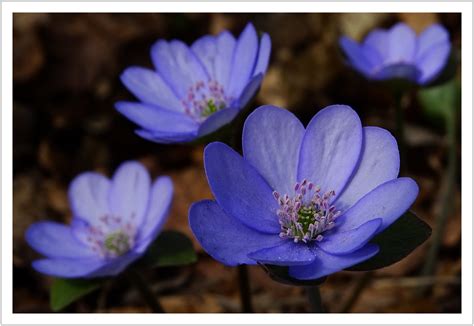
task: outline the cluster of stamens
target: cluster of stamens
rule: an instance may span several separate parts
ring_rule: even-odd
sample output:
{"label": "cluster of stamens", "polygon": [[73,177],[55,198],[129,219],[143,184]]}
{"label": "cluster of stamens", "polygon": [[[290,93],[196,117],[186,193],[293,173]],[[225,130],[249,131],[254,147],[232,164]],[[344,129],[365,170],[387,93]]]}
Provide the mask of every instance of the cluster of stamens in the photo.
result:
{"label": "cluster of stamens", "polygon": [[94,251],[104,258],[112,258],[123,255],[133,247],[136,233],[136,227],[129,222],[131,221],[124,221],[124,219],[118,216],[104,215],[99,218],[97,223],[88,227],[88,233],[86,240],[93,250]]}
{"label": "cluster of stamens", "polygon": [[232,100],[232,99],[225,94],[224,87],[214,80],[207,81],[209,82],[200,81],[196,83],[189,88],[185,98],[181,101],[186,114],[187,114],[197,122],[201,122],[214,113],[227,107]]}
{"label": "cluster of stamens", "polygon": [[301,182],[296,184],[294,188],[294,196],[290,197],[288,194],[282,195],[275,191],[273,193],[274,198],[276,199],[279,205],[277,212],[281,229],[280,238],[293,238],[295,243],[302,241],[306,243],[310,241],[321,241],[324,237],[322,233],[335,227],[335,219],[342,213],[336,210],[335,206],[330,205],[331,199],[335,196],[335,192],[331,190],[321,195],[321,189],[305,179]]}

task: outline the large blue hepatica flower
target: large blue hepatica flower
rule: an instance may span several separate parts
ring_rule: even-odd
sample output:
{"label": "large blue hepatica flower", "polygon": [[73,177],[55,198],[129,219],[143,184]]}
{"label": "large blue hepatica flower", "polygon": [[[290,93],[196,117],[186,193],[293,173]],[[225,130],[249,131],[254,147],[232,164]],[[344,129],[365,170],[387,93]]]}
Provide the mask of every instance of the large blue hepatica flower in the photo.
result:
{"label": "large blue hepatica flower", "polygon": [[227,30],[216,36],[207,35],[194,42],[190,47],[178,40],[167,41],[159,40],[152,46],[151,55],[155,70],[151,70],[139,67],[131,67],[125,70],[121,77],[123,84],[142,102],[116,102],[116,109],[142,128],[136,131],[142,138],[161,143],[187,142],[208,134],[233,120],[239,112],[255,94],[259,87],[268,65],[271,47],[270,37],[265,33],[261,36],[260,43],[253,24],[248,24],[237,40]]}
{"label": "large blue hepatica flower", "polygon": [[396,141],[388,131],[375,127],[362,127],[358,115],[348,106],[334,105],[321,110],[311,121],[306,129],[294,115],[288,111],[270,106],[259,107],[246,120],[243,132],[243,157],[223,143],[213,142],[206,147],[204,155],[206,175],[216,201],[206,200],[193,204],[189,213],[190,224],[193,232],[203,247],[212,257],[226,265],[249,264],[257,263],[288,266],[290,275],[298,280],[315,279],[344,269],[368,259],[378,252],[378,247],[367,242],[391,224],[411,206],[418,194],[417,184],[411,178],[397,178],[399,170],[399,155]]}
{"label": "large blue hepatica flower", "polygon": [[450,53],[451,45],[448,32],[443,26],[435,24],[425,29],[419,36],[407,25],[403,23],[398,23],[388,30],[376,29],[369,33],[361,45],[346,37],[341,37],[340,44],[350,63],[354,68],[369,79],[378,80],[384,80],[400,78],[422,85],[426,84],[434,80],[446,65]]}
{"label": "large blue hepatica flower", "polygon": [[74,179],[69,188],[69,198],[73,214],[71,226],[49,221],[38,222],[30,226],[26,233],[26,239],[30,246],[47,258],[34,261],[32,266],[41,273],[66,278],[91,278],[118,274],[132,262],[143,255],[148,246],[157,236],[166,219],[172,198],[173,186],[170,177],[160,177],[152,184],[148,172],[139,162],[126,162],[119,167],[111,180],[98,173],[88,172],[81,174]]}

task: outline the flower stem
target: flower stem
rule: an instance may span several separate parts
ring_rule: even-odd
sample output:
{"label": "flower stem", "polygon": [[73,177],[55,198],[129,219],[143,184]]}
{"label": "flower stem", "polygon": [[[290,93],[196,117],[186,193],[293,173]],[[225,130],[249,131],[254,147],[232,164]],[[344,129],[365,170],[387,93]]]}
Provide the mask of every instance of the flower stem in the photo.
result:
{"label": "flower stem", "polygon": [[396,104],[396,132],[399,150],[400,156],[400,171],[404,173],[406,166],[406,145],[405,136],[404,119],[403,104],[402,106],[403,100],[403,92],[400,90],[394,90],[394,96]]}
{"label": "flower stem", "polygon": [[322,306],[322,302],[321,297],[319,286],[306,286],[305,288],[306,294],[307,294],[310,306],[310,312],[315,313],[323,313],[324,311]]}
{"label": "flower stem", "polygon": [[112,280],[106,280],[100,291],[97,302],[97,305],[96,312],[104,312],[106,311],[107,303],[107,298],[111,289],[113,282]]}
{"label": "flower stem", "polygon": [[133,283],[136,288],[153,313],[163,313],[165,312],[156,296],[143,278],[138,272],[134,270],[129,270],[127,275],[131,283]]}
{"label": "flower stem", "polygon": [[348,298],[343,304],[341,310],[341,312],[345,313],[350,311],[359,298],[363,291],[371,281],[374,275],[374,271],[367,271],[369,272],[364,272],[362,276],[358,279],[353,290]]}
{"label": "flower stem", "polygon": [[[457,127],[457,114],[454,108],[453,113],[447,116],[446,120],[446,124],[449,152],[448,157],[447,176],[446,174],[447,181],[440,213],[436,217],[431,243],[421,274],[423,276],[430,276],[434,274],[437,258],[443,235],[444,227],[452,209],[454,200],[454,191],[457,169],[457,143],[456,139]],[[419,291],[420,295],[424,294],[429,289],[426,287],[421,287]]]}
{"label": "flower stem", "polygon": [[[252,302],[250,282],[248,273],[248,269],[246,265],[238,265],[237,268],[239,284],[240,295],[241,307],[242,312],[247,313],[253,313],[253,307]],[[234,124],[239,124],[238,128],[236,127],[233,132],[229,140],[229,144],[237,153],[242,153],[241,144],[242,132],[242,128],[240,128],[240,121],[234,121]]]}
{"label": "flower stem", "polygon": [[238,273],[240,293],[241,304],[241,308],[243,312],[248,313],[252,313],[253,311],[251,295],[250,284],[248,274],[247,266],[245,265],[239,265],[238,268]]}

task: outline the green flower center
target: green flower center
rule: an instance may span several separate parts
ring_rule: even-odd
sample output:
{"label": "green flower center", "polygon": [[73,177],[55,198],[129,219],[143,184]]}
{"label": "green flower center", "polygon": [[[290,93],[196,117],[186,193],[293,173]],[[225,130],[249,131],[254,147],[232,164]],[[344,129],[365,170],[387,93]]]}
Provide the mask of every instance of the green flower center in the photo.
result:
{"label": "green flower center", "polygon": [[214,80],[210,80],[208,81],[199,81],[192,85],[190,87],[187,92],[181,100],[185,113],[194,120],[199,123],[201,123],[213,114],[229,106],[232,102],[233,98],[227,95],[224,87]]}
{"label": "green flower center", "polygon": [[301,230],[295,230],[297,235],[302,237],[303,238],[305,234],[309,231],[310,225],[314,223],[315,221],[315,216],[318,216],[318,212],[313,207],[309,206],[304,206],[306,207],[301,207],[298,212],[298,217],[297,221],[301,226]]}
{"label": "green flower center", "polygon": [[207,117],[220,110],[225,108],[225,104],[222,102],[218,105],[217,106],[213,99],[209,99],[201,112],[201,116],[203,117]]}
{"label": "green flower center", "polygon": [[110,254],[114,256],[119,256],[129,251],[130,247],[131,247],[129,235],[121,231],[117,231],[107,235],[104,241],[104,249]]}
{"label": "green flower center", "polygon": [[301,182],[296,184],[294,188],[295,193],[291,196],[287,194],[281,195],[276,191],[273,192],[273,196],[277,200],[279,207],[276,212],[279,219],[279,223],[281,227],[280,237],[293,239],[295,243],[299,242],[320,241],[324,238],[323,233],[331,229],[335,226],[335,220],[341,213],[331,204],[331,200],[335,195],[335,191],[328,191],[323,194],[320,188],[305,179]]}

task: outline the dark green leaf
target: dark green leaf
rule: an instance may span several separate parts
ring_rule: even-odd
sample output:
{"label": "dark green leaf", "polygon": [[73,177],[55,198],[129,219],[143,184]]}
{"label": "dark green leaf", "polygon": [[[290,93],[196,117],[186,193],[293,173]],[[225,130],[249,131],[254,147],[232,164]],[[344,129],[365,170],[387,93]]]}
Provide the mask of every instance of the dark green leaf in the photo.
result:
{"label": "dark green leaf", "polygon": [[419,91],[418,96],[419,101],[422,106],[425,113],[428,117],[434,120],[443,120],[450,119],[457,109],[460,103],[460,86],[458,80],[451,80],[451,81],[441,85],[422,89]]}
{"label": "dark green leaf", "polygon": [[401,260],[428,239],[431,234],[431,230],[430,226],[420,219],[412,212],[408,211],[388,228],[375,237],[371,242],[379,245],[380,249],[379,253],[370,259],[348,269],[352,271],[364,271],[382,268],[390,265]]}
{"label": "dark green leaf", "polygon": [[158,237],[150,246],[142,259],[142,262],[149,267],[165,267],[185,265],[194,263],[197,259],[191,240],[185,235],[179,232],[173,231],[163,231]]}
{"label": "dark green leaf", "polygon": [[50,290],[50,306],[53,311],[58,311],[64,308],[75,301],[86,295],[99,288],[102,282],[101,280],[96,279],[92,280],[80,279],[58,279],[54,279],[52,286]]}
{"label": "dark green leaf", "polygon": [[297,286],[310,286],[321,285],[326,279],[326,277],[321,278],[313,280],[299,280],[291,277],[288,273],[288,267],[284,266],[268,265],[261,264],[260,266],[263,268],[272,279],[278,282],[285,284]]}

